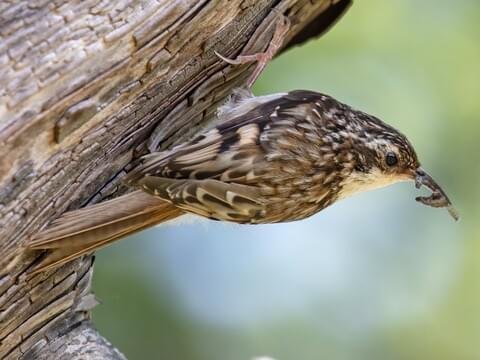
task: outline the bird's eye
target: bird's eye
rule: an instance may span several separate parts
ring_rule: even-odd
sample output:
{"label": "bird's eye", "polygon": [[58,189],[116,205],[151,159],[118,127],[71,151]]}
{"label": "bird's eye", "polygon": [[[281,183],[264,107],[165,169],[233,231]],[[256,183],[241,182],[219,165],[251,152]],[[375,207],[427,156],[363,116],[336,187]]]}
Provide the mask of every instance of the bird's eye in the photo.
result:
{"label": "bird's eye", "polygon": [[391,167],[391,166],[395,166],[398,162],[398,159],[395,153],[391,152],[387,152],[385,160],[387,165]]}

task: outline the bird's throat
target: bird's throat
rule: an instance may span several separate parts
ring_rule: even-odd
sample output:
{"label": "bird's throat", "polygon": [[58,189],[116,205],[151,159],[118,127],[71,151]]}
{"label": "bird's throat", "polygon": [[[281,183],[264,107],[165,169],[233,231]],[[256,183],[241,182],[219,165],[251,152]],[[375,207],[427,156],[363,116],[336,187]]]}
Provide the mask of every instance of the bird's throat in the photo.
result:
{"label": "bird's throat", "polygon": [[388,186],[397,182],[409,180],[408,178],[399,176],[394,174],[386,174],[375,168],[368,172],[363,172],[353,171],[341,184],[341,188],[338,199],[343,199],[359,193],[368,191]]}

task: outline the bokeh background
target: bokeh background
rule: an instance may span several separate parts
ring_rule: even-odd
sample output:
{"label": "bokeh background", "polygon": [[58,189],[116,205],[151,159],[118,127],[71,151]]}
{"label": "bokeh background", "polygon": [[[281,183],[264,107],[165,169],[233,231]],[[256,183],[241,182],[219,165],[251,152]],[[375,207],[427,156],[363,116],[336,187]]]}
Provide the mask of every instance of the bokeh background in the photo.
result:
{"label": "bokeh background", "polygon": [[443,185],[461,212],[462,220],[456,224],[445,211],[422,206],[413,200],[419,192],[407,183],[360,195],[341,202],[307,220],[296,223],[258,226],[239,226],[208,221],[186,222],[179,226],[164,226],[149,230],[100,252],[97,257],[94,290],[101,303],[94,312],[94,320],[100,331],[131,359],[228,360],[247,360],[260,355],[268,355],[280,360],[295,359],[364,360],[377,359],[480,359],[480,102],[480,1],[409,0],[397,1],[369,0],[356,2],[344,18],[324,37],[288,51],[270,64],[255,86],[256,95],[296,89],[312,89],[327,93],[353,106],[380,117],[406,134],[414,144],[425,168]]}

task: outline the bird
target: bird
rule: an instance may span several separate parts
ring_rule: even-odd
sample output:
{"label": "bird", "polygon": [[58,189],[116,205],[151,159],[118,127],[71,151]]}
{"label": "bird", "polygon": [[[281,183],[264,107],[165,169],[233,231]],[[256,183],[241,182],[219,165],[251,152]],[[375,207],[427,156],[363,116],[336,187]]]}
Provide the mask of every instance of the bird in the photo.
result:
{"label": "bird", "polygon": [[34,272],[44,271],[91,252],[127,235],[148,227],[189,213],[214,220],[246,224],[262,224],[295,221],[310,217],[338,201],[358,193],[390,185],[402,181],[414,181],[417,188],[423,185],[433,191],[430,196],[417,197],[417,201],[433,207],[446,207],[456,220],[459,216],[444,191],[422,167],[413,146],[405,135],[380,119],[341,102],[326,94],[307,90],[299,90],[254,97],[250,88],[261,69],[280,45],[278,38],[284,35],[288,22],[283,21],[274,33],[271,47],[261,56],[252,56],[234,61],[219,55],[225,61],[236,65],[253,60],[260,62],[246,88],[236,89],[228,101],[218,109],[218,120],[216,126],[169,150],[155,151],[143,156],[138,163],[127,175],[124,181],[133,191],[120,197],[66,213],[37,235],[27,245],[27,249],[47,251],[45,257],[33,268]]}

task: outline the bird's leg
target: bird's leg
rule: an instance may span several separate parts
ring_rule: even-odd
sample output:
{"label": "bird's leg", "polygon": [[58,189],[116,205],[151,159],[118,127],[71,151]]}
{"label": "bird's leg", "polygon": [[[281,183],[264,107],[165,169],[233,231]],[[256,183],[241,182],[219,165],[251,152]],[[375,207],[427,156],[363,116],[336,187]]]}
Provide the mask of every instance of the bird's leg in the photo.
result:
{"label": "bird's leg", "polygon": [[257,61],[257,66],[247,81],[246,85],[248,90],[251,88],[256,80],[267,64],[275,55],[282,46],[285,36],[290,27],[290,20],[282,14],[276,25],[274,33],[267,49],[265,52],[258,53],[251,55],[241,55],[234,59],[226,58],[215,51],[215,54],[224,61],[233,65],[239,65]]}

